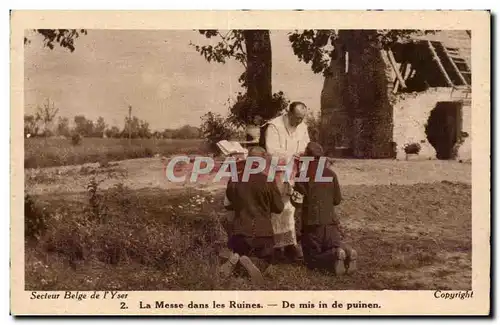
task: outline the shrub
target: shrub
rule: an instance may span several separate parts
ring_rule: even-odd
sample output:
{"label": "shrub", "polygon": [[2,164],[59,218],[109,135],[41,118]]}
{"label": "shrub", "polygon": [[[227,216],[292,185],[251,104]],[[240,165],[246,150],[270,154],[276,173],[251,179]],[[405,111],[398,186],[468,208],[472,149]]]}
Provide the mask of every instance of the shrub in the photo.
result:
{"label": "shrub", "polygon": [[148,147],[147,146],[144,150],[145,156],[148,157],[153,157],[154,155],[154,153],[152,149]]}
{"label": "shrub", "polygon": [[283,92],[281,91],[273,94],[269,100],[264,100],[259,103],[246,96],[248,94],[238,93],[235,103],[230,108],[230,112],[229,121],[239,127],[243,126],[253,120],[256,115],[260,116],[266,120],[273,118],[279,115],[287,108],[289,101],[285,96]]}
{"label": "shrub", "polygon": [[107,157],[102,157],[99,161],[99,168],[109,168],[111,165],[108,159],[105,158]]}
{"label": "shrub", "polygon": [[321,113],[316,113],[318,114],[312,114],[308,115],[306,119],[306,123],[311,141],[316,142],[320,142],[320,138],[321,118]]}
{"label": "shrub", "polygon": [[[196,208],[184,206],[175,211],[166,208],[174,201],[179,205],[194,202],[192,193],[188,191],[172,197],[161,192],[138,200],[137,193],[120,184],[106,191],[98,190],[98,182],[93,181],[89,186],[92,190],[91,200],[85,210],[97,208],[101,221],[80,212],[66,214],[59,220],[52,219],[47,232],[38,246],[75,262],[79,260],[94,261],[111,265],[137,263],[166,272],[175,272],[175,282],[192,287],[206,284],[215,274],[207,273],[199,276],[206,276],[200,284],[195,275],[200,269],[192,269],[192,262],[199,262],[207,267],[214,267],[214,257],[218,248],[225,245],[227,238],[218,215],[213,212],[213,205],[207,200],[200,201]],[[103,203],[108,207],[104,212],[100,208]],[[150,208],[148,213],[144,213],[146,206]],[[183,273],[189,269],[188,275]]]}
{"label": "shrub", "polygon": [[25,211],[25,238],[32,238],[37,239],[41,237],[47,229],[47,221],[50,216],[45,209],[37,205],[34,200],[30,195],[25,195],[25,205],[24,203]]}
{"label": "shrub", "polygon": [[92,177],[87,186],[87,191],[89,203],[88,211],[88,215],[91,221],[92,220],[105,221],[107,217],[107,206],[104,201],[104,196],[99,190],[99,185],[105,180],[97,180],[95,176]]}
{"label": "shrub", "polygon": [[216,143],[222,140],[226,140],[231,138],[235,136],[236,132],[236,127],[226,118],[224,118],[220,115],[209,112],[201,117],[202,120],[201,131],[203,135],[209,143],[212,151],[217,151]]}
{"label": "shrub", "polygon": [[103,200],[107,203],[105,204],[116,203],[119,207],[121,212],[128,214],[132,205],[131,196],[131,192],[129,188],[121,183],[117,183],[111,188],[107,190],[104,194]]}
{"label": "shrub", "polygon": [[456,143],[455,144],[452,149],[452,156],[454,159],[458,157],[458,152],[460,148],[463,144],[464,143],[466,138],[470,136],[469,135],[467,132],[462,131],[460,133]]}
{"label": "shrub", "polygon": [[172,135],[171,137],[177,139],[199,139],[200,137],[200,132],[201,132],[199,128],[188,125],[184,125],[184,126],[176,130],[173,130]]}
{"label": "shrub", "polygon": [[80,134],[76,133],[72,135],[71,140],[72,145],[80,145],[82,141],[82,136]]}
{"label": "shrub", "polygon": [[409,143],[411,144],[407,144],[404,146],[404,150],[406,154],[417,154],[419,153],[421,149],[421,145],[418,143]]}
{"label": "shrub", "polygon": [[77,260],[83,260],[88,256],[92,240],[91,241],[92,231],[92,221],[86,218],[82,215],[68,214],[64,214],[61,220],[56,220],[48,227],[44,244],[45,247],[48,252],[55,252],[66,256],[71,262],[75,262]]}

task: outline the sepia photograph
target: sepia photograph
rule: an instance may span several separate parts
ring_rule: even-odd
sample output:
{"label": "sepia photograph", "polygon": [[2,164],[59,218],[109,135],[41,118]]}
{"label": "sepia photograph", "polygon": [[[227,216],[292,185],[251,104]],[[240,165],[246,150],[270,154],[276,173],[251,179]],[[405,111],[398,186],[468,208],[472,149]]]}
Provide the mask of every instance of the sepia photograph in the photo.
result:
{"label": "sepia photograph", "polygon": [[[434,28],[343,28],[331,23],[331,28],[239,28],[180,28],[79,28],[73,29],[24,28],[16,35],[23,35],[20,99],[25,131],[11,129],[19,134],[19,180],[25,208],[19,207],[17,240],[22,250],[22,279],[16,278],[30,298],[48,303],[61,299],[86,300],[96,291],[118,300],[135,291],[239,292],[254,291],[281,291],[284,299],[295,291],[364,292],[430,292],[427,297],[436,301],[473,299],[473,247],[478,247],[473,236],[473,165],[474,149],[481,147],[489,165],[489,145],[473,144],[473,120],[478,112],[472,45],[475,35],[471,28],[440,28],[437,21]],[[174,297],[127,303],[127,308],[152,309],[177,309]],[[273,304],[234,300],[226,301],[226,308],[270,308]],[[188,298],[184,308],[215,308],[216,302]],[[348,311],[382,307],[354,297]],[[322,303],[304,296],[303,301],[322,309]],[[485,228],[489,229],[489,212],[481,217]],[[285,309],[294,304],[278,301],[276,306]],[[489,114],[489,102],[482,104],[482,114]]]}

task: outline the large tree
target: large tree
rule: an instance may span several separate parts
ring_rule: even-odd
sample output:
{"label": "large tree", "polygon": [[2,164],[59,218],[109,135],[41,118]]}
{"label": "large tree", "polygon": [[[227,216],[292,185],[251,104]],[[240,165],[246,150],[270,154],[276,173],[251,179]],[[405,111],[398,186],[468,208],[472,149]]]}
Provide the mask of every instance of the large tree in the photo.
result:
{"label": "large tree", "polygon": [[94,136],[97,137],[103,137],[106,129],[107,128],[107,124],[105,122],[104,118],[100,116],[97,120],[94,125]]}
{"label": "large tree", "polygon": [[[336,57],[340,52],[338,41],[339,30],[312,30],[299,30],[289,33],[289,39],[294,53],[300,61],[311,65],[311,68],[314,73],[322,73],[327,77],[331,72],[329,69],[331,59]],[[432,30],[415,30],[402,29],[398,30],[373,30],[373,33],[369,33],[369,45],[382,49],[388,49],[398,42],[407,42],[412,36],[426,34],[436,32]]]}
{"label": "large tree", "polygon": [[282,92],[277,92],[273,94],[272,87],[272,53],[270,35],[270,30],[231,30],[227,31],[211,30],[200,30],[198,31],[208,39],[215,38],[218,40],[216,45],[203,45],[203,46],[192,44],[199,53],[209,62],[227,63],[227,60],[233,59],[242,64],[244,71],[239,79],[244,92],[238,94],[236,102],[231,108],[231,117],[233,123],[240,125],[251,120],[256,115],[260,115],[266,119],[274,117],[277,113],[286,107],[287,102]]}
{"label": "large tree", "polygon": [[75,130],[74,128],[75,133],[79,134],[82,136],[87,137],[91,137],[94,133],[94,124],[92,120],[88,119],[83,115],[78,115],[74,117]]}
{"label": "large tree", "polygon": [[[245,82],[248,97],[254,101],[256,105],[260,106],[263,110],[267,109],[264,105],[268,103],[272,97],[272,85],[271,81],[272,71],[272,58],[270,34],[268,30],[244,30],[242,32],[245,43],[247,59],[246,68]],[[271,115],[275,112],[263,112],[263,115]]]}
{"label": "large tree", "polygon": [[[246,92],[238,95],[237,103],[232,107],[231,112],[240,120],[250,120],[252,116],[258,114],[268,118],[276,114],[280,109],[282,93],[272,94],[272,64],[270,30],[231,30],[227,31],[211,30],[199,30],[199,32],[207,38],[218,38],[217,45],[193,45],[198,52],[209,62],[225,63],[229,59],[234,59],[243,65],[244,71],[239,80]],[[294,53],[299,61],[309,64],[314,73],[321,73],[326,76],[331,73],[329,66],[331,60],[340,52],[337,45],[338,30],[311,30],[295,30],[289,34],[289,40]],[[376,30],[371,43],[374,47],[389,48],[396,42],[407,40],[412,35],[418,33],[427,33],[433,31],[401,30]]]}
{"label": "large tree", "polygon": [[40,122],[43,123],[43,135],[45,136],[49,136],[52,132],[51,127],[52,129],[52,124],[59,110],[60,109],[56,108],[54,103],[53,102],[51,106],[50,104],[50,100],[47,100],[47,103],[43,103],[43,107],[38,106],[35,115],[35,120]]}
{"label": "large tree", "polygon": [[71,133],[70,131],[69,120],[67,117],[59,117],[58,120],[57,127],[56,131],[57,135],[62,136],[69,137]]}
{"label": "large tree", "polygon": [[25,136],[33,137],[38,135],[38,132],[40,128],[39,123],[40,122],[35,115],[25,115],[24,118],[24,132]]}
{"label": "large tree", "polygon": [[[231,108],[231,121],[238,125],[248,122],[256,115],[260,115],[265,118],[271,118],[286,107],[287,102],[282,92],[272,93],[272,55],[270,35],[270,30],[229,30],[222,32],[218,30],[199,30],[199,32],[207,38],[218,38],[217,45],[198,45],[192,44],[201,55],[209,62],[225,63],[229,59],[234,59],[243,65],[244,71],[239,80],[244,89],[244,93],[239,93],[236,102]],[[339,53],[337,44],[338,30],[297,30],[289,34],[289,39],[294,53],[299,60],[311,65],[313,73],[323,73],[326,77],[329,73],[329,62]],[[75,40],[81,35],[87,35],[86,29],[35,29],[34,31],[44,37],[44,46],[53,49],[56,44],[73,52],[75,48]],[[410,36],[421,31],[411,30],[377,30],[372,42],[373,46],[384,48],[390,47],[396,42],[404,40]],[[26,36],[24,41],[27,45],[30,41]],[[423,31],[426,33],[434,31]]]}

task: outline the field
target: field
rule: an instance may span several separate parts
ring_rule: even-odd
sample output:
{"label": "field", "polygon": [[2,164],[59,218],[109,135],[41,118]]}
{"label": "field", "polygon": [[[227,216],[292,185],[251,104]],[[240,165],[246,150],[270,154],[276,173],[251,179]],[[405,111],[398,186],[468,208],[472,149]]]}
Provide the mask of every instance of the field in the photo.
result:
{"label": "field", "polygon": [[162,161],[155,157],[120,161],[104,165],[98,163],[82,165],[25,169],[26,190],[30,198],[26,205],[26,223],[29,235],[26,240],[26,290],[36,290],[265,290],[368,290],[471,289],[471,165],[448,161],[339,160],[333,164],[341,182],[344,199],[338,210],[346,235],[345,239],[359,251],[359,270],[355,275],[339,277],[308,270],[304,266],[288,264],[273,265],[265,271],[265,283],[259,286],[254,284],[242,273],[225,280],[217,277],[217,266],[221,263],[217,253],[224,245],[227,238],[222,226],[227,215],[222,206],[224,186],[220,184],[173,184],[164,179]]}
{"label": "field", "polygon": [[202,140],[152,139],[131,139],[131,146],[128,139],[84,138],[80,145],[72,145],[71,139],[57,138],[33,138],[31,139],[25,139],[25,168],[35,168],[82,164],[148,157],[152,157],[156,154],[163,155],[168,155],[180,153],[201,153],[205,151]]}

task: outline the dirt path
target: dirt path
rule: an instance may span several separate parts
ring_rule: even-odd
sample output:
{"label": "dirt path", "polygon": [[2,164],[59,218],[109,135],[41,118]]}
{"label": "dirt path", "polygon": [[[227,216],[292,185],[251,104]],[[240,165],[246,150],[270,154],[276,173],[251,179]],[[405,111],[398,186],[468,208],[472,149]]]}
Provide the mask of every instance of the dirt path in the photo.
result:
{"label": "dirt path", "polygon": [[[216,190],[224,187],[225,182],[213,183],[210,176],[201,178],[195,183],[174,183],[166,179],[164,172],[164,166],[159,158],[145,158],[120,161],[112,163],[110,167],[100,168],[97,164],[31,169],[25,169],[26,192],[33,194],[63,193],[85,191],[86,186],[95,174],[99,180],[109,177],[101,184],[101,188],[108,188],[120,183],[133,189],[148,188],[160,188],[165,189],[194,186],[208,190]],[[339,178],[341,185],[380,185],[430,183],[443,181],[458,182],[471,184],[471,165],[454,161],[404,161],[382,160],[358,160],[343,159],[335,161],[334,168]]]}

